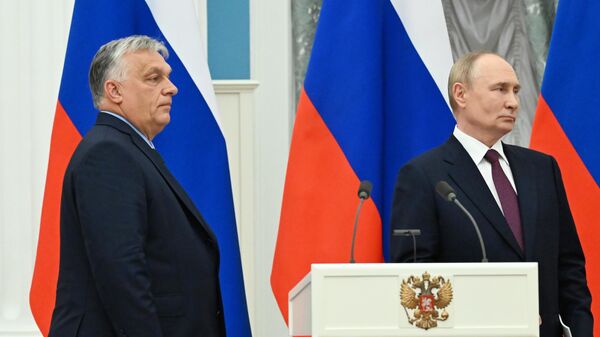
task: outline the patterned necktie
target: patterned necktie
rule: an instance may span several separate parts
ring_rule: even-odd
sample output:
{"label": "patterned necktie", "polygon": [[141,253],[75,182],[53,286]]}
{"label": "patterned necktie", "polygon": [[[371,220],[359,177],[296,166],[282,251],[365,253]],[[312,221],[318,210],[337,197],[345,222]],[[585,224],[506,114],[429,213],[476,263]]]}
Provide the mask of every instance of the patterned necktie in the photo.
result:
{"label": "patterned necktie", "polygon": [[491,149],[486,153],[485,158],[492,165],[492,175],[494,184],[499,197],[504,216],[509,226],[522,251],[524,247],[519,207],[516,193],[500,165],[499,160],[500,154],[496,151]]}

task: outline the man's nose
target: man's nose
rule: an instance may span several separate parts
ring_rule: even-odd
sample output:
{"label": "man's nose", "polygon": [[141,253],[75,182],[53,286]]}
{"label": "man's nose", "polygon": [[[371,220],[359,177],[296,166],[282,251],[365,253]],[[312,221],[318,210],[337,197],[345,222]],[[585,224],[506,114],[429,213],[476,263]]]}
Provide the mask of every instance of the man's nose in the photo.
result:
{"label": "man's nose", "polygon": [[173,83],[170,79],[167,79],[167,85],[163,90],[163,94],[165,95],[169,95],[174,96],[178,93],[178,89]]}
{"label": "man's nose", "polygon": [[506,107],[514,110],[518,110],[519,106],[519,98],[517,93],[511,93],[507,99],[506,103]]}

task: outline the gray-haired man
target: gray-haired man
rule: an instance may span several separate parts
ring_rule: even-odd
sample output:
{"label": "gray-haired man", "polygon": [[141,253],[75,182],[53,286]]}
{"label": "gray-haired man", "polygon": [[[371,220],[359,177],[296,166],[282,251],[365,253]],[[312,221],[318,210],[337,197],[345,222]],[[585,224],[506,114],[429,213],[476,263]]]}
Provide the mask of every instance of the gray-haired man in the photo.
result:
{"label": "gray-haired man", "polygon": [[152,337],[225,336],[225,331],[218,275],[219,253],[215,236],[189,197],[171,174],[154,148],[152,140],[169,123],[172,100],[178,90],[169,78],[171,67],[166,63],[167,49],[161,42],[145,36],[133,36],[109,42],[100,48],[93,60],[90,69],[90,85],[95,105],[100,111],[96,123],[75,150],[64,177],[61,207],[61,232],[60,265],[56,304],[52,319],[49,337],[80,336],[92,337],[129,336]]}

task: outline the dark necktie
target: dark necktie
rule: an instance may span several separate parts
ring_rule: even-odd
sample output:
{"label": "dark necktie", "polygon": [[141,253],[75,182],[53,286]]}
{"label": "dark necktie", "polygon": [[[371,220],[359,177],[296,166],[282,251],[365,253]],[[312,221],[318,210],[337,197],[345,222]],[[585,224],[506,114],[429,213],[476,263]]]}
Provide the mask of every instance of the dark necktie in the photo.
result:
{"label": "dark necktie", "polygon": [[499,160],[500,154],[496,151],[491,149],[486,153],[485,158],[492,165],[492,175],[494,184],[499,197],[504,216],[520,247],[523,251],[524,246],[523,241],[521,220],[520,217],[520,212],[516,193],[500,165]]}

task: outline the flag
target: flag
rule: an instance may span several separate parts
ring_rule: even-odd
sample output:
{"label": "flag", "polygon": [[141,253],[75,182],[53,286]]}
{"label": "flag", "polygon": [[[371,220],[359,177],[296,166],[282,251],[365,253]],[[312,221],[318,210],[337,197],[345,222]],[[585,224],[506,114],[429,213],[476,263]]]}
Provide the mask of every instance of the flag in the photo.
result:
{"label": "flag", "polygon": [[283,316],[287,323],[289,290],[309,272],[311,263],[349,262],[354,217],[358,202],[357,192],[360,181],[367,179],[373,182],[372,197],[364,203],[358,226],[355,257],[357,262],[381,262],[388,256],[391,204],[396,175],[401,166],[415,155],[442,143],[452,131],[454,121],[447,103],[445,85],[453,61],[441,3],[394,0],[324,0],[303,88],[300,95],[292,138],[271,278],[272,289]]}
{"label": "flag", "polygon": [[147,35],[165,42],[170,54],[168,61],[173,70],[171,79],[179,89],[172,108],[170,125],[153,140],[171,171],[190,196],[216,234],[219,242],[221,257],[220,275],[226,326],[228,336],[246,337],[251,335],[246,303],[225,141],[221,127],[217,108],[193,0],[156,1],[131,0],[127,1],[109,0],[76,0],[74,9],[52,133],[47,177],[43,204],[37,255],[30,294],[30,307],[42,334],[47,335],[54,306],[59,262],[59,211],[62,181],[67,164],[77,144],[94,123],[97,114],[88,86],[88,69],[93,57],[100,46],[111,40],[135,34]]}
{"label": "flag", "polygon": [[[597,56],[600,52],[600,39],[597,33],[600,26],[595,14],[600,12],[600,3],[588,0],[575,2],[561,1],[558,7],[548,55],[546,68],[533,127],[530,147],[553,155],[559,164],[572,213],[586,258],[586,270],[589,287],[593,296],[592,310],[596,318],[600,316],[600,253],[596,240],[600,235],[597,223],[600,218],[600,191],[598,185],[600,178],[600,139],[596,133],[600,120],[598,109],[600,105],[600,76],[600,66],[597,61]],[[600,335],[600,328],[596,323],[594,335]]]}

